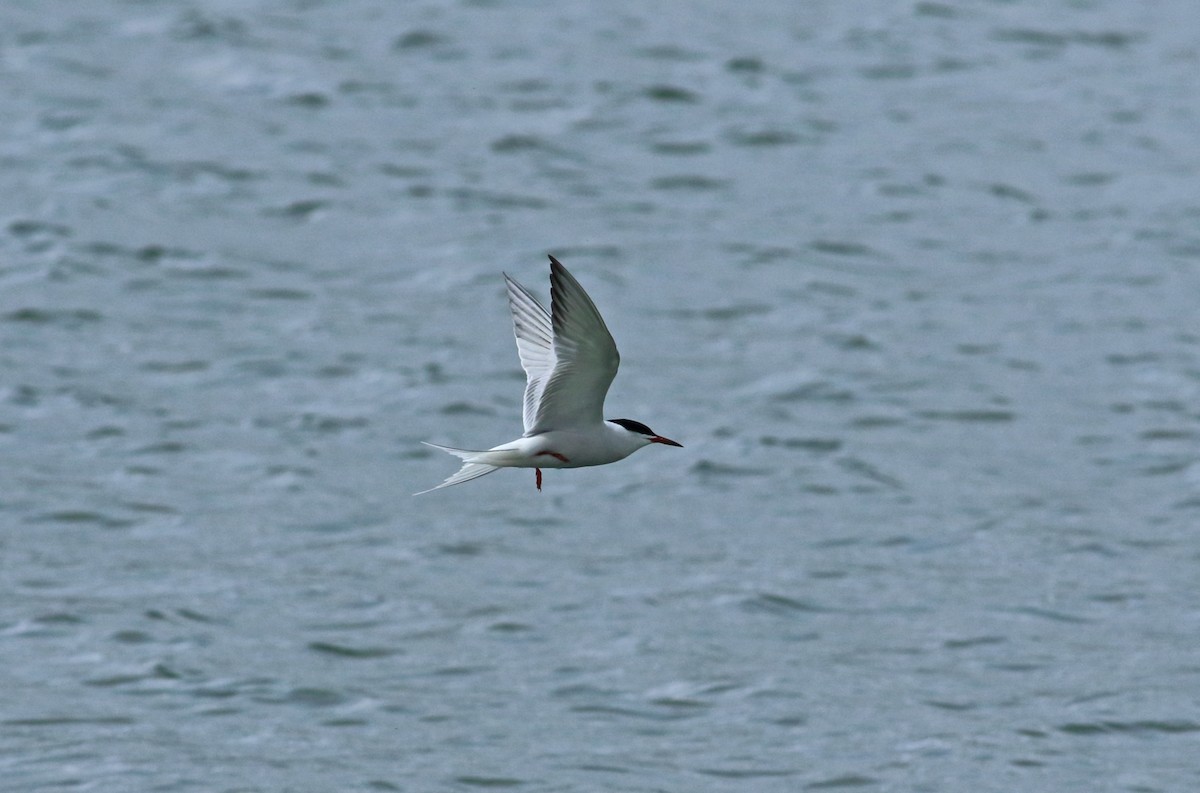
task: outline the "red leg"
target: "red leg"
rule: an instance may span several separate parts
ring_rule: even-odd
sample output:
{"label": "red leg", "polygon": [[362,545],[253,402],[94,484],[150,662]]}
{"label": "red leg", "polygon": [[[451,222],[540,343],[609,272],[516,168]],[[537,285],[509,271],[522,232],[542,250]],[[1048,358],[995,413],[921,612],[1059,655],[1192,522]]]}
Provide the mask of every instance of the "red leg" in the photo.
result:
{"label": "red leg", "polygon": [[559,453],[551,451],[543,451],[538,453],[534,456],[539,456],[546,455],[551,456],[559,460],[564,463],[569,463],[569,460],[563,455]]}
{"label": "red leg", "polygon": [[537,490],[541,492],[542,486],[542,473],[540,468],[535,468],[536,476],[536,482]]}

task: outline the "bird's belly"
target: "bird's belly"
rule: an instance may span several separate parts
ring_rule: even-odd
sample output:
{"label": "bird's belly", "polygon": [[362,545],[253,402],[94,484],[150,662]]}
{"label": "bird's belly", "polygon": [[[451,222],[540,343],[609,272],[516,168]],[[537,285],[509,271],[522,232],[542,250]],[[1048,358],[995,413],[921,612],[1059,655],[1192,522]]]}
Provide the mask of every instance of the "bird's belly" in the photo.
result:
{"label": "bird's belly", "polygon": [[529,439],[537,442],[530,451],[530,458],[534,466],[546,468],[569,468],[584,467],[607,464],[624,458],[628,454],[621,450],[617,450],[602,436],[598,438],[578,433],[552,432]]}

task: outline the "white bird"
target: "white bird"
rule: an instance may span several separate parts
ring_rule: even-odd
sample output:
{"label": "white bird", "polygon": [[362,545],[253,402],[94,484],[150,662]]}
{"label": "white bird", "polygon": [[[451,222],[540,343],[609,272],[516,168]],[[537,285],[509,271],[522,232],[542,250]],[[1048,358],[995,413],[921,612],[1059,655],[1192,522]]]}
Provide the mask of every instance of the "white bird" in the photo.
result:
{"label": "white bird", "polygon": [[552,314],[525,288],[504,273],[519,356],[527,377],[523,412],[524,436],[488,450],[472,451],[425,443],[461,458],[465,462],[460,470],[427,492],[476,479],[504,467],[535,468],[537,490],[542,490],[542,468],[570,468],[603,465],[620,460],[653,442],[681,448],[681,444],[657,434],[646,425],[630,419],[603,420],[603,403],[619,367],[619,354],[611,334],[586,291],[556,258],[550,255]]}

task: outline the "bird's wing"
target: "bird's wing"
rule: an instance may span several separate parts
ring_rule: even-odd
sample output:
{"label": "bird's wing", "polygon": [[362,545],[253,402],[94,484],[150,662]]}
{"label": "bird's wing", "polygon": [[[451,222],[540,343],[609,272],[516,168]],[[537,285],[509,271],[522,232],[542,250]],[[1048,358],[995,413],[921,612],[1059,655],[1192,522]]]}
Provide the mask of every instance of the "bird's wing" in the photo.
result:
{"label": "bird's wing", "polygon": [[544,387],[555,365],[555,355],[553,347],[553,332],[551,316],[540,303],[527,289],[505,274],[510,308],[512,315],[517,347],[522,366],[528,376],[524,399],[523,418],[524,428],[528,435],[536,422],[538,407]]}
{"label": "bird's wing", "polygon": [[551,256],[552,337],[551,359],[553,367],[539,386],[540,394],[532,427],[529,421],[529,390],[526,396],[526,434],[598,424],[603,421],[603,405],[608,390],[618,370],[619,356],[615,343],[600,314],[583,288],[558,260]]}

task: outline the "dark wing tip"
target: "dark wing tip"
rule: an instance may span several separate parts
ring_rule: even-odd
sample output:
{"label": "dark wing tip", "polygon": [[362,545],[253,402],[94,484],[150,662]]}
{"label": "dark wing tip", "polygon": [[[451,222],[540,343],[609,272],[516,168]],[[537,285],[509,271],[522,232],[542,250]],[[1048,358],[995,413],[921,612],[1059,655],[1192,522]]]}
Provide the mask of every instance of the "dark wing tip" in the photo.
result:
{"label": "dark wing tip", "polygon": [[559,260],[555,258],[552,254],[547,254],[552,266],[556,266],[562,268],[563,266]]}

